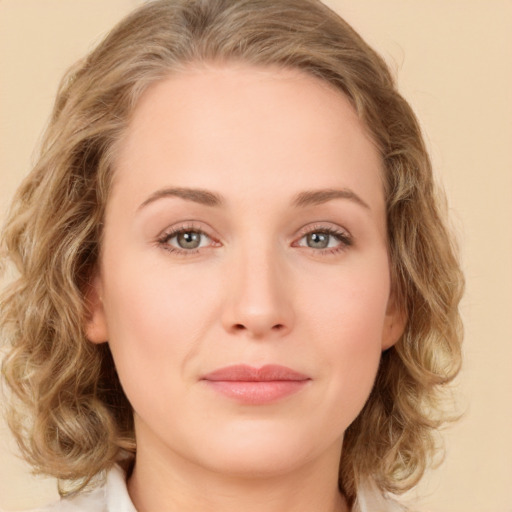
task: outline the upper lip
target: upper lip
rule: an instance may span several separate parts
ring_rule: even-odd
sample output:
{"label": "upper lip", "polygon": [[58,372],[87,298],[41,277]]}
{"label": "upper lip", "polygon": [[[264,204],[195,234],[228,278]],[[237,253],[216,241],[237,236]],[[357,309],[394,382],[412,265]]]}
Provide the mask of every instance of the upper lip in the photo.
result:
{"label": "upper lip", "polygon": [[229,366],[215,370],[203,376],[201,380],[216,381],[261,382],[282,381],[303,381],[311,379],[308,376],[281,365],[265,365],[259,368],[252,367],[248,365],[242,364]]}

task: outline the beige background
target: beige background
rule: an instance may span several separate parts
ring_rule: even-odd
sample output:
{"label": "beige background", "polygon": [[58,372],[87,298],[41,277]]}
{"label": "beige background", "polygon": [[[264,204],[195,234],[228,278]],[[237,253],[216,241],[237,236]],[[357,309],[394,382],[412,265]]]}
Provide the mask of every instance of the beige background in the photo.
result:
{"label": "beige background", "polygon": [[[468,283],[463,308],[467,334],[465,344],[465,368],[459,381],[460,403],[467,411],[464,419],[446,432],[447,459],[440,469],[428,476],[415,494],[421,495],[419,510],[442,512],[512,512],[512,306],[512,1],[505,0],[328,0],[329,4],[340,12],[390,63],[397,75],[401,90],[413,105],[422,122],[437,171],[444,181],[450,200],[454,223],[461,241]],[[59,78],[68,66],[90,48],[119,19],[142,0],[0,0],[0,217],[21,178],[29,169],[33,151],[50,110]],[[16,458],[12,440],[0,423],[0,508],[15,510],[47,502],[56,496],[54,481],[30,478],[28,468]]]}

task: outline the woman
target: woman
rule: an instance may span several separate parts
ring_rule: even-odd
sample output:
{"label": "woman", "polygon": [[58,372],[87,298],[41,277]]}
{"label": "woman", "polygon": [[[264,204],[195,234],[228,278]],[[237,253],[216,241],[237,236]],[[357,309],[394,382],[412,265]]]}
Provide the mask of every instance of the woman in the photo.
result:
{"label": "woman", "polygon": [[434,433],[444,419],[438,403],[443,388],[458,372],[460,360],[460,322],[457,310],[463,282],[419,129],[411,109],[396,90],[385,64],[343,20],[317,1],[167,1],[151,2],[128,17],[63,81],[38,163],[19,191],[3,235],[4,251],[20,272],[2,297],[2,334],[11,348],[3,368],[17,401],[8,418],[26,457],[37,470],[63,480],[61,510],[249,510],[386,511],[399,507],[385,496],[414,487],[434,453]]}

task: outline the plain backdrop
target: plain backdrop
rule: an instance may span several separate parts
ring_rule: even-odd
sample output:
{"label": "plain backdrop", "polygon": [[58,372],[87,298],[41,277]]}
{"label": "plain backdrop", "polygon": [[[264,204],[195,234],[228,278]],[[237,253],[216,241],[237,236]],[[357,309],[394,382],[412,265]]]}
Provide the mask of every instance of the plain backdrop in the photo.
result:
{"label": "plain backdrop", "polygon": [[[445,431],[447,458],[438,470],[428,473],[419,487],[407,499],[418,497],[417,510],[441,512],[512,512],[512,303],[512,1],[506,0],[328,0],[329,4],[360,32],[391,64],[402,92],[412,104],[421,121],[436,169],[447,190],[453,223],[462,248],[468,288],[462,307],[466,328],[464,369],[457,383],[460,407],[466,411],[462,421]],[[109,28],[142,0],[0,0],[0,220],[18,183],[30,168],[34,149],[48,117],[59,80],[66,68],[96,44]],[[57,496],[54,480],[30,477],[29,468],[17,458],[15,446],[4,425],[0,423],[0,508],[16,510],[49,502]]]}

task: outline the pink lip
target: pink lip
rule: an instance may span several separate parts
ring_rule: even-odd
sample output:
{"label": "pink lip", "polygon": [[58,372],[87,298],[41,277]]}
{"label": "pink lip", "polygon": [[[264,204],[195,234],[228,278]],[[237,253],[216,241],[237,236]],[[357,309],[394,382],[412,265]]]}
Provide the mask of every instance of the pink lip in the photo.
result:
{"label": "pink lip", "polygon": [[283,366],[275,365],[266,365],[260,368],[256,368],[245,365],[235,365],[216,370],[202,377],[202,380],[215,390],[228,397],[247,404],[258,405],[274,402],[300,391],[311,379],[307,376]]}

